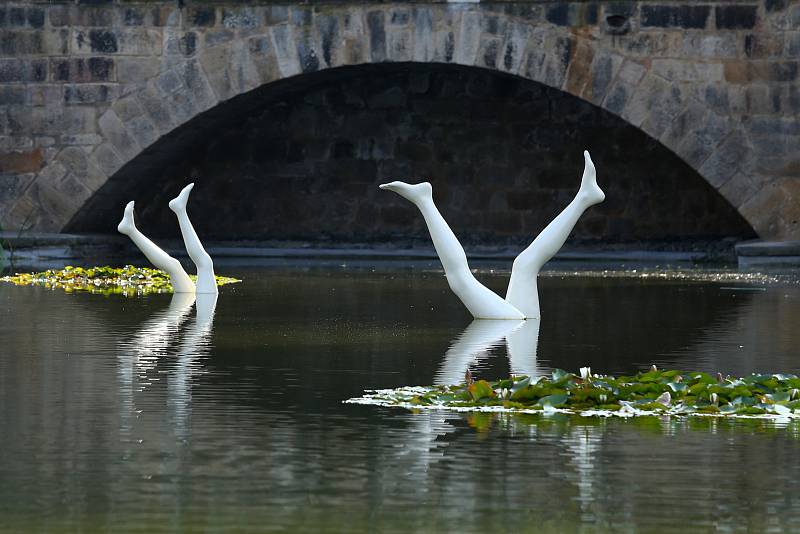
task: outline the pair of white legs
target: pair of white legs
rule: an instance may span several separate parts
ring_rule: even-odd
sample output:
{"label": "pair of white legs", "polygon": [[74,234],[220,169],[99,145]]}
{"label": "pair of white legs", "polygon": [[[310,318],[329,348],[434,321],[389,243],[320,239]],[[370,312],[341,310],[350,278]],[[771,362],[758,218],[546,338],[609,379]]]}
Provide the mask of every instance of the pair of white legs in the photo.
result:
{"label": "pair of white legs", "polygon": [[587,150],[583,152],[585,165],[580,188],[575,198],[535,239],[514,261],[506,298],[502,298],[476,280],[469,267],[464,250],[433,202],[431,185],[427,182],[413,184],[397,181],[381,185],[380,188],[396,192],[416,205],[423,215],[437,253],[442,263],[449,286],[476,319],[520,319],[541,317],[537,285],[537,276],[543,265],[552,258],[563,245],[579,218],[588,207],[603,202],[605,195],[596,182],[596,170]]}
{"label": "pair of white legs", "polygon": [[189,194],[195,184],[189,183],[180,193],[177,197],[169,202],[169,207],[177,216],[186,249],[191,259],[195,263],[197,270],[197,284],[193,283],[177,259],[173,258],[149,239],[136,228],[133,215],[134,201],[129,202],[125,207],[123,219],[118,226],[118,231],[123,234],[129,236],[134,243],[155,267],[168,273],[170,277],[173,288],[176,293],[188,293],[217,294],[218,290],[211,257],[203,247],[189,219],[186,209]]}

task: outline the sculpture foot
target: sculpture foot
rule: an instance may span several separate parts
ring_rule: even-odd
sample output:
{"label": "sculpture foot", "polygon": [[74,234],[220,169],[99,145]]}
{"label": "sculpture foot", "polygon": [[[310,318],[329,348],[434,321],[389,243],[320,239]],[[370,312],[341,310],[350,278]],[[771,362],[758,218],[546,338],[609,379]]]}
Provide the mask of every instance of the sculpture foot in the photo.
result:
{"label": "sculpture foot", "polygon": [[389,183],[378,185],[381,189],[393,191],[415,204],[423,200],[432,198],[432,185],[428,182],[423,182],[416,184],[410,184],[400,181],[394,181]]}
{"label": "sculpture foot", "polygon": [[171,200],[168,204],[169,208],[176,214],[180,212],[185,212],[189,194],[194,186],[194,183],[190,183],[182,189],[178,196]]}
{"label": "sculpture foot", "polygon": [[579,194],[588,207],[602,202],[605,198],[605,194],[596,182],[596,170],[588,151],[584,151],[585,167],[579,192]]}
{"label": "sculpture foot", "polygon": [[124,214],[122,219],[117,228],[119,232],[125,235],[130,235],[135,229],[133,210],[134,210],[134,201],[130,201],[126,206],[124,210]]}

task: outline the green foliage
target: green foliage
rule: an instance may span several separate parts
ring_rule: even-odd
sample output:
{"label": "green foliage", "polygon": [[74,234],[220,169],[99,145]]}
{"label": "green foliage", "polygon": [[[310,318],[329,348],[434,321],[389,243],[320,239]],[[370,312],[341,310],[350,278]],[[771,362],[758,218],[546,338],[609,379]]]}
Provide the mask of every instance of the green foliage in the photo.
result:
{"label": "green foliage", "polygon": [[402,388],[369,393],[362,397],[348,401],[389,406],[423,406],[443,409],[525,411],[558,409],[585,415],[639,415],[658,414],[681,415],[728,415],[800,417],[800,377],[787,374],[755,374],[742,378],[714,378],[706,373],[651,369],[631,376],[618,377],[595,375],[586,378],[561,370],[555,370],[552,375],[534,379],[524,376],[517,376],[492,382],[481,380],[461,385]]}
{"label": "green foliage", "polygon": [[[170,283],[169,275],[162,270],[127,265],[121,268],[117,267],[101,266],[84,268],[68,266],[59,270],[51,270],[35,273],[21,273],[0,278],[0,281],[20,285],[31,285],[62,289],[67,292],[82,291],[104,294],[120,294],[131,296],[154,293],[172,293],[173,289]],[[217,286],[240,282],[238,279],[220,276],[216,276]],[[195,281],[197,276],[189,275]]]}

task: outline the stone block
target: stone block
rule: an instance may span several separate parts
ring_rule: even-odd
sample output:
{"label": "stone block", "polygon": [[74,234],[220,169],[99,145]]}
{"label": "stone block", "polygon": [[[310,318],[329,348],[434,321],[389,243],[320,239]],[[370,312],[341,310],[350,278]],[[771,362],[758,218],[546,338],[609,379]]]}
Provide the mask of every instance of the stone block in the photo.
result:
{"label": "stone block", "polygon": [[306,6],[298,6],[290,8],[290,18],[291,24],[298,27],[311,26],[313,22],[313,12],[311,8]]}
{"label": "stone block", "polygon": [[480,13],[468,12],[462,16],[461,23],[457,36],[457,40],[455,45],[454,62],[463,65],[474,65],[476,60],[481,41],[481,17]]}
{"label": "stone block", "polygon": [[568,67],[564,87],[567,92],[576,95],[583,95],[584,89],[587,85],[591,85],[592,75],[592,65],[594,58],[594,49],[591,44],[583,40],[579,40],[576,45],[574,54]]}
{"label": "stone block", "polygon": [[[210,84],[210,82],[199,62],[195,60],[190,60],[176,68],[176,72],[179,74],[188,93],[192,95],[192,100],[196,108],[196,112],[204,111],[216,105],[218,101]],[[241,60],[239,67],[242,71],[247,69],[247,62]],[[239,77],[246,84],[250,76],[243,74]],[[250,87],[255,86],[257,84],[250,82]]]}
{"label": "stone block", "polygon": [[176,125],[171,113],[161,94],[156,88],[155,83],[150,83],[136,93],[136,97],[148,116],[161,134],[165,134],[172,130]]}
{"label": "stone block", "polygon": [[122,167],[123,163],[119,156],[108,142],[106,142],[96,147],[90,155],[89,160],[89,166],[93,165],[107,178],[111,177],[114,173]]}
{"label": "stone block", "polygon": [[413,57],[414,61],[428,61],[433,58],[435,49],[434,39],[433,16],[431,8],[424,6],[415,6],[412,12],[414,37],[413,35]]}
{"label": "stone block", "polygon": [[0,59],[0,83],[17,82],[42,82],[46,80],[47,76],[47,64],[45,60],[2,59]]}
{"label": "stone block", "polygon": [[24,86],[6,85],[0,85],[0,106],[21,105],[26,104],[28,100],[27,97],[28,92]]}
{"label": "stone block", "polygon": [[51,30],[41,30],[43,54],[52,55],[68,55],[69,51],[69,45],[70,41],[69,36],[69,30],[63,29]]}
{"label": "stone block", "polygon": [[798,61],[731,61],[725,62],[724,69],[724,76],[726,81],[736,84],[743,84],[755,82],[788,82],[798,80]]}
{"label": "stone block", "polygon": [[109,30],[77,30],[73,32],[72,45],[72,53],[77,54],[113,54],[159,56],[162,50],[162,36],[160,31],[143,29]]}
{"label": "stone block", "polygon": [[272,39],[273,48],[275,52],[279,69],[282,77],[288,77],[300,73],[301,70],[297,48],[295,44],[291,27],[283,25],[270,28]]}
{"label": "stone block", "polygon": [[63,85],[37,84],[27,86],[30,105],[35,106],[60,106],[63,101]]}
{"label": "stone block", "polygon": [[63,146],[74,145],[86,147],[99,145],[104,140],[101,136],[95,133],[89,134],[67,134],[59,136],[59,144]]}
{"label": "stone block", "polygon": [[58,27],[66,26],[75,27],[111,27],[114,23],[114,10],[110,7],[93,7],[70,5],[56,5],[48,8],[47,11],[51,26]]}
{"label": "stone block", "polygon": [[143,26],[145,22],[146,12],[144,7],[127,7],[122,9],[122,23],[126,26]]}
{"label": "stone block", "polygon": [[203,45],[208,48],[232,42],[235,37],[234,31],[227,29],[223,29],[218,31],[208,31],[203,34]]}
{"label": "stone block", "polygon": [[597,24],[598,16],[598,5],[593,2],[586,3],[568,2],[558,2],[550,5],[545,8],[545,19],[552,24],[559,26],[580,26],[593,25]]}
{"label": "stone block", "polygon": [[176,6],[162,6],[151,8],[148,13],[148,17],[146,21],[146,25],[157,27],[175,27],[180,26],[182,10]]}
{"label": "stone block", "polygon": [[160,136],[153,122],[146,115],[142,115],[125,121],[125,125],[132,138],[133,138],[140,147],[146,148],[156,141]]}
{"label": "stone block", "polygon": [[757,33],[745,35],[744,50],[746,57],[756,59],[780,57],[784,49],[784,39],[782,33],[775,34]]}
{"label": "stone block", "polygon": [[3,30],[1,30],[0,33],[0,56],[9,57],[16,57],[26,55],[36,55],[44,53],[43,36],[41,32]]}
{"label": "stone block", "polygon": [[753,114],[768,114],[774,111],[774,105],[769,86],[765,84],[752,84],[744,87],[745,103],[747,112]]}
{"label": "stone block", "polygon": [[64,104],[69,105],[101,104],[111,102],[119,96],[120,90],[118,85],[98,84],[82,84],[78,85],[64,85]]}
{"label": "stone block", "polygon": [[682,36],[682,56],[689,58],[733,58],[737,57],[738,51],[738,35],[733,33],[725,33],[714,35],[709,35],[693,33],[687,33]]}
{"label": "stone block", "polygon": [[302,73],[316,72],[320,67],[320,59],[317,53],[316,46],[312,36],[308,32],[304,32],[303,38],[297,40],[297,51]]}
{"label": "stone block", "polygon": [[652,72],[670,81],[683,82],[719,82],[723,80],[724,76],[724,66],[719,63],[704,63],[688,60],[658,59],[652,60]]}
{"label": "stone block", "polygon": [[95,129],[95,108],[86,106],[71,106],[69,107],[37,107],[21,110],[14,110],[15,119],[20,123],[25,125],[31,133],[38,135],[53,135],[87,133],[93,133]]}
{"label": "stone block", "polygon": [[319,50],[320,60],[324,67],[329,67],[334,65],[334,56],[338,51],[341,40],[339,33],[339,22],[337,16],[327,15],[317,15],[315,18],[315,23],[319,37]]}
{"label": "stone block", "polygon": [[500,53],[500,68],[505,71],[515,74],[519,72],[527,46],[529,38],[530,30],[529,26],[519,23],[513,23],[508,26]]}
{"label": "stone block", "polygon": [[390,61],[403,62],[411,61],[413,58],[413,34],[411,29],[401,29],[391,28],[386,34],[386,59]]}
{"label": "stone block", "polygon": [[494,70],[498,68],[498,56],[502,42],[497,38],[492,38],[484,37],[481,41],[477,55],[476,66],[487,67]]}
{"label": "stone block", "polygon": [[161,66],[161,62],[158,58],[150,57],[120,57],[115,59],[117,68],[117,81],[124,84],[139,84],[144,83],[158,74]]}
{"label": "stone block", "polygon": [[751,29],[755,27],[757,20],[757,5],[723,5],[715,7],[715,17],[717,29],[726,30]]}
{"label": "stone block", "polygon": [[264,17],[265,23],[270,26],[288,22],[289,16],[289,11],[287,6],[283,5],[274,5],[265,8]]}
{"label": "stone block", "polygon": [[713,186],[718,189],[724,185],[736,175],[740,168],[743,161],[747,159],[748,155],[751,151],[747,143],[744,135],[742,131],[738,129],[729,134],[725,140],[717,146],[699,169],[700,174]]}
{"label": "stone block", "polygon": [[[88,153],[79,146],[71,146],[63,149],[57,155],[55,163],[48,166],[48,168],[58,165],[62,167],[63,172],[59,172],[59,176],[49,181],[53,182],[63,177],[67,171],[80,176],[86,174],[88,167]],[[40,173],[40,179],[43,177]]]}
{"label": "stone block", "polygon": [[57,59],[51,60],[50,65],[53,81],[59,81],[76,83],[95,82],[102,82],[115,81],[115,64],[113,59],[101,57],[93,57],[86,59]]}
{"label": "stone block", "polygon": [[785,52],[785,56],[792,58],[800,58],[800,32],[786,32]]}
{"label": "stone block", "polygon": [[186,57],[193,57],[197,51],[197,41],[198,37],[196,32],[191,31],[187,32],[165,33],[164,46],[164,53],[168,55],[180,55]]}
{"label": "stone block", "polygon": [[718,191],[734,206],[740,206],[745,203],[757,192],[757,188],[749,178],[741,172],[737,172],[721,186],[718,187]]}
{"label": "stone block", "polygon": [[259,25],[259,16],[253,7],[243,7],[241,8],[225,8],[222,12],[222,25],[228,28],[236,29],[241,28],[253,28]]}
{"label": "stone block", "polygon": [[369,33],[369,45],[370,55],[373,62],[378,62],[385,61],[387,56],[386,47],[385,16],[384,11],[376,10],[367,13],[367,26]]}
{"label": "stone block", "polygon": [[710,7],[707,5],[693,5],[689,4],[681,5],[646,5],[641,5],[641,12],[640,19],[642,27],[659,27],[693,29],[705,29],[710,13]]}
{"label": "stone block", "polygon": [[216,9],[211,6],[198,6],[196,7],[191,7],[186,10],[184,21],[190,27],[210,27],[216,25]]}
{"label": "stone block", "polygon": [[199,57],[202,67],[204,71],[210,73],[208,80],[218,100],[226,100],[238,94],[238,80],[230,75],[229,66],[232,61],[230,48],[226,46],[222,46],[208,49],[204,49]]}
{"label": "stone block", "polygon": [[35,149],[24,151],[8,151],[0,152],[0,174],[9,174],[36,173],[40,171],[43,165],[43,151],[40,147]]}

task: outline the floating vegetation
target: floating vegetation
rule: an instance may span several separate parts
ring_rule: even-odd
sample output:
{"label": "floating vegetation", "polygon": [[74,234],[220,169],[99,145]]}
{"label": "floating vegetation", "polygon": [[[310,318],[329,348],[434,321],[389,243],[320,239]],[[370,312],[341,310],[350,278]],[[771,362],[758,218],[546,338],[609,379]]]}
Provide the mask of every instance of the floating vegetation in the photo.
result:
{"label": "floating vegetation", "polygon": [[[0,281],[20,285],[30,285],[62,289],[68,292],[81,291],[103,294],[122,294],[128,296],[156,293],[169,293],[174,292],[167,272],[156,269],[126,265],[120,268],[107,266],[89,267],[85,268],[68,266],[58,270],[54,269],[36,273],[21,273],[0,278]],[[241,281],[232,277],[216,276],[216,283],[220,286]],[[196,280],[196,275],[190,275],[191,279]]]}
{"label": "floating vegetation", "polygon": [[687,416],[692,415],[779,418],[800,418],[800,377],[787,374],[754,374],[744,378],[714,377],[706,373],[671,370],[659,370],[654,367],[650,370],[631,376],[616,377],[594,374],[587,368],[582,368],[579,375],[556,369],[550,376],[537,377],[517,376],[492,382],[481,380],[473,381],[468,373],[465,384],[447,386],[409,387],[381,390],[368,390],[364,396],[347,400],[346,403],[401,407],[409,409],[426,409],[477,412],[544,413],[561,412],[587,416],[619,416],[664,415]]}

